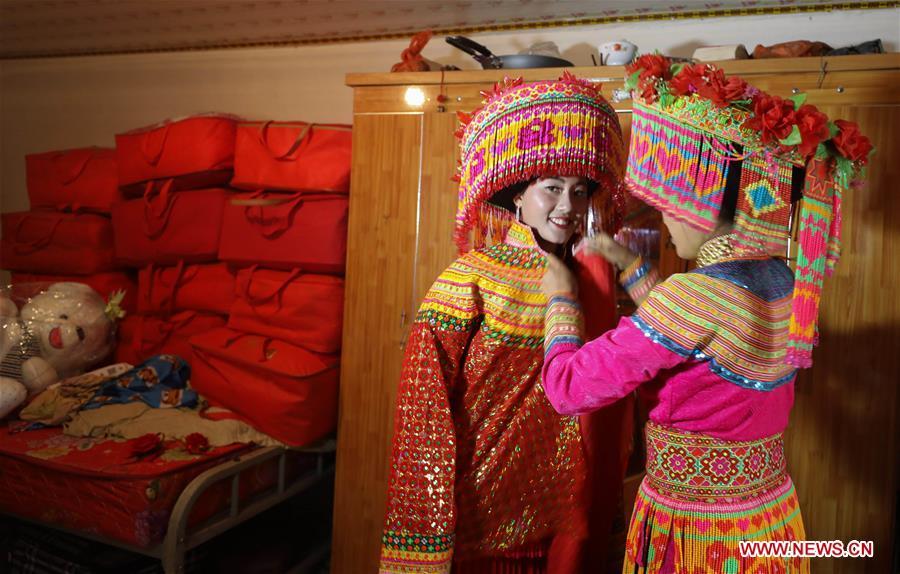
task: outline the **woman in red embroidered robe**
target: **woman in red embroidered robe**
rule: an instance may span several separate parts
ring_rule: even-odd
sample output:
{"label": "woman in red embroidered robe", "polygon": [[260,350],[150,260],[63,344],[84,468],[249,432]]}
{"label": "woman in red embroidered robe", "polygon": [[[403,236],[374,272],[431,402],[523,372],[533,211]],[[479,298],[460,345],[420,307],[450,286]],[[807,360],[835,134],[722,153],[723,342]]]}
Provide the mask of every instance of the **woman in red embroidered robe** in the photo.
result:
{"label": "woman in red embroidered robe", "polygon": [[[603,554],[617,505],[627,449],[629,406],[623,403],[593,417],[565,417],[554,413],[539,384],[543,357],[543,311],[546,301],[539,289],[548,251],[565,255],[588,221],[619,186],[624,166],[624,147],[615,113],[593,86],[567,76],[558,81],[532,84],[510,83],[497,89],[463,128],[457,242],[464,254],[439,276],[423,302],[411,330],[399,387],[381,566],[381,573],[437,572],[580,573],[588,553]],[[591,320],[598,333],[612,324],[614,314],[612,272],[600,258],[578,263],[566,257],[582,278],[583,288],[594,292]],[[476,249],[468,250],[469,234],[474,234]],[[483,246],[490,235],[494,245]]]}

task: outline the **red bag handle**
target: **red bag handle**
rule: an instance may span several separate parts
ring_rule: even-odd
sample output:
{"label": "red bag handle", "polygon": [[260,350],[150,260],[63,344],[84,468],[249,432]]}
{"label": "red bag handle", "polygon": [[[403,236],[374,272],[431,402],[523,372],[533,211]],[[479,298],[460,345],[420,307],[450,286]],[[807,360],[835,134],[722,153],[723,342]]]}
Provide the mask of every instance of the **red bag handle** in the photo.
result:
{"label": "red bag handle", "polygon": [[163,288],[168,288],[168,293],[161,297],[160,302],[161,307],[169,306],[165,311],[167,315],[173,313],[177,291],[180,285],[196,276],[198,269],[193,267],[186,274],[184,260],[180,259],[174,267],[174,279],[169,287],[163,277],[166,268],[157,268],[151,263],[146,268],[146,273],[148,277],[148,286],[145,303],[148,307],[152,299],[152,295],[156,286],[158,285]]}
{"label": "red bag handle", "polygon": [[[257,362],[266,362],[270,359],[269,350],[272,340],[269,336],[264,339],[260,348],[261,354]],[[226,349],[240,339],[250,335],[250,333],[240,332],[236,332],[227,338],[221,348]]]}
{"label": "red bag handle", "polygon": [[35,252],[50,244],[62,220],[62,215],[57,215],[48,234],[44,237],[31,241],[25,241],[20,238],[21,229],[23,225],[31,216],[26,215],[17,222],[14,232],[14,250],[17,255],[27,255]]}
{"label": "red bag handle", "polygon": [[253,265],[249,270],[245,280],[241,286],[239,294],[249,303],[256,313],[256,306],[277,297],[277,306],[280,311],[282,304],[282,300],[281,296],[285,288],[302,273],[302,269],[296,266],[274,291],[270,294],[258,297],[254,297],[249,293],[253,275],[258,268],[258,265]]}
{"label": "red bag handle", "polygon": [[[73,182],[81,176],[92,158],[94,153],[90,150],[72,150],[68,152],[59,152],[51,156],[51,162],[58,182],[64,186]],[[72,165],[67,171],[62,164],[63,160],[73,158]]]}
{"label": "red bag handle", "polygon": [[145,317],[141,316],[138,329],[138,335],[135,339],[133,346],[139,354],[150,353],[154,353],[159,350],[162,346],[170,337],[173,332],[184,327],[192,321],[197,316],[197,312],[193,311],[184,311],[170,317],[167,321],[160,323],[160,327],[158,333],[159,337],[155,340],[146,344],[144,335]]}
{"label": "red bag handle", "polygon": [[[141,141],[141,152],[146,162],[152,166],[156,166],[160,160],[166,144],[172,122],[167,122],[161,129],[153,130],[145,133]],[[158,150],[150,150],[150,144],[153,134],[160,131],[162,132]]]}
{"label": "red bag handle", "polygon": [[[275,198],[262,197],[263,191],[258,191],[251,195],[251,200],[232,200],[232,204],[246,205],[244,212],[246,220],[258,230],[265,238],[270,239],[277,237],[289,228],[295,213],[305,200],[301,193]],[[267,217],[263,210],[267,206],[275,205],[289,207],[284,215],[275,214]]]}
{"label": "red bag handle", "polygon": [[158,193],[161,202],[163,206],[162,209],[154,209],[151,199],[154,194],[154,182],[151,181],[146,184],[144,195],[144,233],[149,238],[156,238],[164,231],[167,225],[174,205],[179,195],[170,193],[173,185],[174,179],[168,179],[163,184]]}
{"label": "red bag handle", "polygon": [[304,124],[303,127],[293,143],[284,153],[279,154],[272,149],[268,139],[268,128],[274,122],[270,120],[264,123],[260,128],[258,132],[258,139],[263,148],[267,151],[272,158],[278,161],[293,161],[297,157],[289,157],[298,150],[300,146],[307,138],[312,133],[312,129],[315,124]]}

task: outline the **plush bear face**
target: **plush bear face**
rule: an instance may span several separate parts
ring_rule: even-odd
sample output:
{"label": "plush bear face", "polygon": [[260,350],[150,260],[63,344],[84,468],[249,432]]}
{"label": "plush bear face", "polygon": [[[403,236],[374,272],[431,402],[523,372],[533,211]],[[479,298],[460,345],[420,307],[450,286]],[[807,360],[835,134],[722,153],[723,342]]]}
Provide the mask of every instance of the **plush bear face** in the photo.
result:
{"label": "plush bear face", "polygon": [[52,284],[48,289],[35,296],[22,307],[20,315],[39,342],[42,357],[55,368],[60,377],[70,376],[86,369],[109,354],[112,349],[113,337],[113,323],[105,313],[106,302],[92,289],[85,284],[64,282]]}

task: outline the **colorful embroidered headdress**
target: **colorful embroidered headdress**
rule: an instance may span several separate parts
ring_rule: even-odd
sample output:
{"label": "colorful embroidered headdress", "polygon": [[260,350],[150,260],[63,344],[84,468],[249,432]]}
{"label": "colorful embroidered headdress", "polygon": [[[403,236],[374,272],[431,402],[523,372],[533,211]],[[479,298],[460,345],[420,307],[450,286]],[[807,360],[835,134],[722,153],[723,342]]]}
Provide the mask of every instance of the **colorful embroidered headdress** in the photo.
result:
{"label": "colorful embroidered headdress", "polygon": [[727,188],[738,192],[734,221],[737,248],[783,256],[787,254],[792,201],[802,197],[793,301],[786,362],[799,367],[811,367],[811,350],[817,342],[817,315],[824,277],[830,274],[839,256],[842,193],[862,180],[862,173],[873,147],[854,123],[839,120],[832,122],[813,106],[805,104],[805,93],[784,99],[764,93],[735,76],[727,77],[721,70],[707,64],[680,65],[658,55],[644,55],[628,67],[627,86],[633,90],[634,101],[626,185],[631,193],[675,218],[707,233],[715,229]]}
{"label": "colorful embroidered headdress", "polygon": [[566,73],[559,80],[525,83],[521,79],[507,80],[496,85],[493,92],[483,92],[483,106],[470,115],[460,113],[461,126],[457,134],[461,141],[461,159],[457,176],[460,184],[455,239],[461,252],[470,248],[470,233],[474,230],[475,248],[481,247],[489,237],[500,241],[514,219],[511,207],[502,195],[510,186],[543,176],[556,175],[585,177],[599,185],[592,198],[592,216],[607,218],[606,226],[611,225],[615,206],[622,201],[622,183],[625,166],[625,147],[616,113],[594,85]]}

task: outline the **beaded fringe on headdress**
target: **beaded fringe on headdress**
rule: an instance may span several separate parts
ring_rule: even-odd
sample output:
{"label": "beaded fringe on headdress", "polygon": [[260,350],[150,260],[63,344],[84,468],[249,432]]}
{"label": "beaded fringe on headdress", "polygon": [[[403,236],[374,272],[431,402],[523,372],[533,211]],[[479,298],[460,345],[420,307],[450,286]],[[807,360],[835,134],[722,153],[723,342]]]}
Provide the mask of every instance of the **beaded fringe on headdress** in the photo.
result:
{"label": "beaded fringe on headdress", "polygon": [[[612,206],[621,205],[621,185],[625,162],[625,146],[615,112],[592,84],[566,73],[560,80],[525,84],[520,80],[507,80],[485,95],[484,106],[471,115],[460,114],[461,161],[458,176],[460,182],[457,218],[456,241],[461,251],[467,250],[472,242],[477,249],[489,239],[500,240],[513,220],[513,213],[489,203],[493,196],[511,186],[540,176],[557,175],[583,177],[600,184],[592,205],[601,212]],[[469,235],[473,230],[475,240],[470,242]],[[611,224],[615,217],[605,215]]]}

